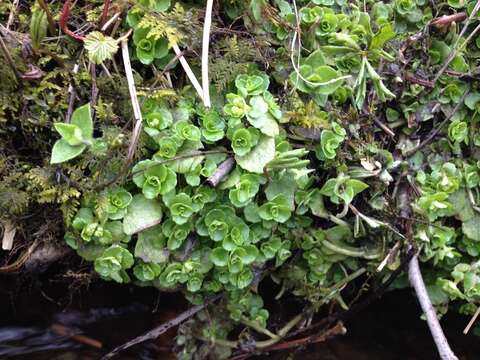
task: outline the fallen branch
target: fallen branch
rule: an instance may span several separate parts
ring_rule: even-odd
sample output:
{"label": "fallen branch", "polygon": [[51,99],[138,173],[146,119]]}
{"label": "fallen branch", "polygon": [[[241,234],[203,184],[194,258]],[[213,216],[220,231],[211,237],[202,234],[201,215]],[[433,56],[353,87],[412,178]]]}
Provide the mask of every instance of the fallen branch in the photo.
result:
{"label": "fallen branch", "polygon": [[229,157],[219,165],[214,174],[209,177],[206,181],[209,186],[215,187],[228,175],[233,168],[235,164],[234,158],[230,157]]}
{"label": "fallen branch", "polygon": [[205,15],[203,33],[201,66],[202,70],[202,79],[203,99],[205,107],[209,108],[211,105],[209,87],[209,79],[208,58],[209,52],[210,32],[211,28],[212,16],[213,0],[207,0]]}
{"label": "fallen branch", "polygon": [[458,360],[458,359],[453,352],[450,347],[441,327],[437,317],[436,312],[429,298],[420,269],[418,259],[418,254],[415,254],[410,261],[408,273],[410,283],[414,289],[422,309],[426,317],[426,320],[440,356],[441,360]]}
{"label": "fallen branch", "polygon": [[114,349],[100,359],[103,360],[111,359],[122,351],[127,349],[135,345],[146,341],[155,339],[170,329],[177,326],[191,317],[203,309],[208,305],[218,299],[222,295],[218,295],[201,305],[197,305],[182,313],[173,319],[151,330],[145,334],[135,338],[132,340]]}

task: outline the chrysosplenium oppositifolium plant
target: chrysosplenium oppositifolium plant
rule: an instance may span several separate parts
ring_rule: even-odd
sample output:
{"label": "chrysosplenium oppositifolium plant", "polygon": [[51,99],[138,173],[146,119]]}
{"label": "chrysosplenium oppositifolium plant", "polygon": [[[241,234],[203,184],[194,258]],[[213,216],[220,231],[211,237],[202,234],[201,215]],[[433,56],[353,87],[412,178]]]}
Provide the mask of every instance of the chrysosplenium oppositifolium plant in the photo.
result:
{"label": "chrysosplenium oppositifolium plant", "polygon": [[[152,73],[161,78],[162,85],[179,87],[141,93],[143,126],[137,158],[127,172],[107,186],[84,190],[79,208],[69,225],[64,239],[83,257],[93,263],[96,271],[103,279],[184,292],[191,302],[200,303],[214,294],[224,293],[222,310],[207,325],[180,328],[180,354],[186,358],[196,351],[197,340],[226,339],[234,324],[241,323],[267,336],[269,314],[257,289],[267,275],[280,287],[279,297],[288,292],[312,310],[330,301],[347,309],[341,290],[347,282],[366,272],[383,277],[400,268],[407,246],[418,250],[430,297],[440,315],[450,307],[469,314],[476,312],[480,291],[480,210],[479,125],[480,93],[475,69],[479,66],[480,42],[467,36],[479,20],[473,12],[474,2],[449,1],[441,6],[418,0],[366,1],[315,0],[290,2],[281,0],[221,1],[220,12],[227,19],[243,21],[240,33],[224,39],[218,30],[212,41],[212,52],[223,57],[210,59],[210,71],[222,75],[221,84],[212,84],[212,108],[205,108],[189,86],[177,86],[177,78],[156,70],[171,71],[171,46],[190,42],[195,53],[195,37],[181,19],[196,19],[191,3],[143,0],[129,9],[126,26],[134,31],[129,45],[140,82]],[[105,135],[94,139],[91,110],[87,105],[77,108],[70,124],[54,124],[61,137],[52,149],[52,164],[74,159],[88,169],[82,161],[108,147]],[[471,17],[465,30],[435,18],[460,11]],[[224,342],[213,350],[220,359],[240,343]],[[260,41],[239,50],[240,37],[246,33]],[[224,176],[214,187],[206,179],[221,172]],[[395,286],[404,286],[406,278],[400,277]]]}

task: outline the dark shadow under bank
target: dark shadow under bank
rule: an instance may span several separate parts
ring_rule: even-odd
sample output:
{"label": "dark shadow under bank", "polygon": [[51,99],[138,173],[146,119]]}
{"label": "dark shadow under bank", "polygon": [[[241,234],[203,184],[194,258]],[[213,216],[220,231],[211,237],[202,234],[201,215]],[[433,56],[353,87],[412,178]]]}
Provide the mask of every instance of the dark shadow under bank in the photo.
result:
{"label": "dark shadow under bank", "polygon": [[[15,296],[11,294],[12,284],[0,287],[0,359],[41,360],[89,360],[98,359],[103,352],[80,345],[75,342],[59,341],[58,336],[50,339],[51,333],[46,330],[54,323],[72,324],[82,329],[84,335],[102,342],[105,349],[109,349],[145,332],[159,324],[174,317],[190,305],[177,293],[159,293],[155,289],[123,286],[105,282],[96,282],[87,289],[80,290],[71,298],[67,296],[69,289],[63,282],[49,282],[48,286],[31,283],[19,284]],[[367,309],[359,313],[346,324],[347,335],[323,343],[311,345],[305,349],[272,353],[256,358],[285,359],[290,355],[292,359],[313,360],[423,360],[438,359],[426,323],[420,319],[420,308],[409,290],[396,290],[386,294]],[[473,335],[463,336],[462,331],[469,319],[452,312],[441,321],[453,348],[461,360],[480,360],[480,338]],[[152,344],[143,344],[118,357],[119,360],[138,359],[174,359],[171,348],[175,334],[174,330],[169,332]],[[27,330],[34,332],[27,340],[7,341],[7,336],[13,336]],[[44,351],[35,351],[42,342],[51,345]],[[59,344],[64,344],[65,349],[53,350]],[[15,351],[24,355],[11,356]]]}

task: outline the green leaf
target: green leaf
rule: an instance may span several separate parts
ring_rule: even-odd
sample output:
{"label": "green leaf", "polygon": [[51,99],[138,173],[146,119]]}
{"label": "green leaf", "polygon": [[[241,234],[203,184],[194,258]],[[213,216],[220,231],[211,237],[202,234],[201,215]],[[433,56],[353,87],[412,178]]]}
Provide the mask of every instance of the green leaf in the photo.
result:
{"label": "green leaf", "polygon": [[226,266],[228,262],[229,257],[227,251],[221,247],[216,247],[218,248],[213,249],[210,254],[210,259],[216,266],[221,267]]}
{"label": "green leaf", "polygon": [[92,114],[91,110],[90,103],[88,103],[79,107],[73,112],[71,120],[71,124],[78,126],[81,129],[83,137],[88,141],[91,141],[93,137],[93,127]]}
{"label": "green leaf", "polygon": [[127,209],[127,212],[123,220],[123,226],[124,232],[128,235],[132,235],[146,229],[159,224],[162,218],[162,208],[160,202],[146,198],[141,194],[136,194]]}
{"label": "green leaf", "polygon": [[205,157],[198,149],[198,144],[188,143],[183,146],[176,155],[179,159],[173,161],[168,164],[171,169],[177,173],[182,174],[187,174],[193,172],[197,166],[201,164]]}
{"label": "green leaf", "polygon": [[139,0],[139,3],[152,9],[153,10],[161,12],[164,11],[168,10],[171,4],[171,0]]}
{"label": "green leaf", "polygon": [[61,139],[55,143],[53,147],[52,152],[50,163],[55,164],[61,163],[73,159],[79,155],[85,150],[87,146],[83,144],[75,146],[70,146],[65,140]]}
{"label": "green leaf", "polygon": [[476,214],[474,217],[462,223],[462,230],[465,235],[470,239],[476,241],[480,241],[480,215]]}
{"label": "green leaf", "polygon": [[45,37],[47,33],[47,25],[48,25],[46,13],[44,10],[39,7],[34,7],[31,13],[30,28],[30,36],[33,49],[39,49],[41,42]]}
{"label": "green leaf", "polygon": [[81,129],[77,126],[73,124],[61,123],[55,123],[54,126],[56,130],[61,136],[63,140],[72,146],[76,146],[82,144],[84,140],[83,138]]}
{"label": "green leaf", "polygon": [[114,39],[110,37],[105,35],[98,31],[93,31],[88,33],[84,40],[84,47],[88,52],[89,60],[96,64],[100,64],[107,59],[111,59],[118,49],[118,42]]}
{"label": "green leaf", "polygon": [[322,95],[328,95],[333,93],[340,87],[343,82],[339,74],[336,70],[329,66],[324,65],[318,67],[314,69],[312,74],[307,77],[307,79],[310,83],[307,84],[311,86],[315,89],[315,93]]}
{"label": "green leaf", "polygon": [[383,48],[384,44],[395,37],[396,33],[395,32],[392,23],[388,23],[381,27],[379,32],[375,34],[375,35],[372,40],[370,45],[370,49],[379,49]]}
{"label": "green leaf", "polygon": [[235,156],[235,159],[238,165],[244,169],[250,172],[257,173],[263,173],[265,167],[268,163],[274,159],[275,155],[275,141],[273,137],[263,136],[259,141],[257,145],[247,154],[243,156]]}
{"label": "green leaf", "polygon": [[161,226],[157,225],[146,230],[142,231],[138,234],[138,238],[135,247],[135,257],[139,258],[148,263],[164,263],[168,260],[169,256],[169,251],[165,248],[166,244],[166,240],[161,230]]}

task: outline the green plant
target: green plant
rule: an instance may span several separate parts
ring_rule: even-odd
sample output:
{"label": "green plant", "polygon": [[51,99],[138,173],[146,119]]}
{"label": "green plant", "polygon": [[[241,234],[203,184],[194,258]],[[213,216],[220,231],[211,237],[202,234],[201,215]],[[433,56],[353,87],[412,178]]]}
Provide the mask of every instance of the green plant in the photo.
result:
{"label": "green plant", "polygon": [[90,105],[86,104],[76,109],[72,115],[71,123],[55,123],[54,126],[56,131],[60,134],[61,138],[55,144],[53,148],[50,162],[53,164],[64,162],[72,159],[80,155],[89,146],[93,145],[93,125]]}

